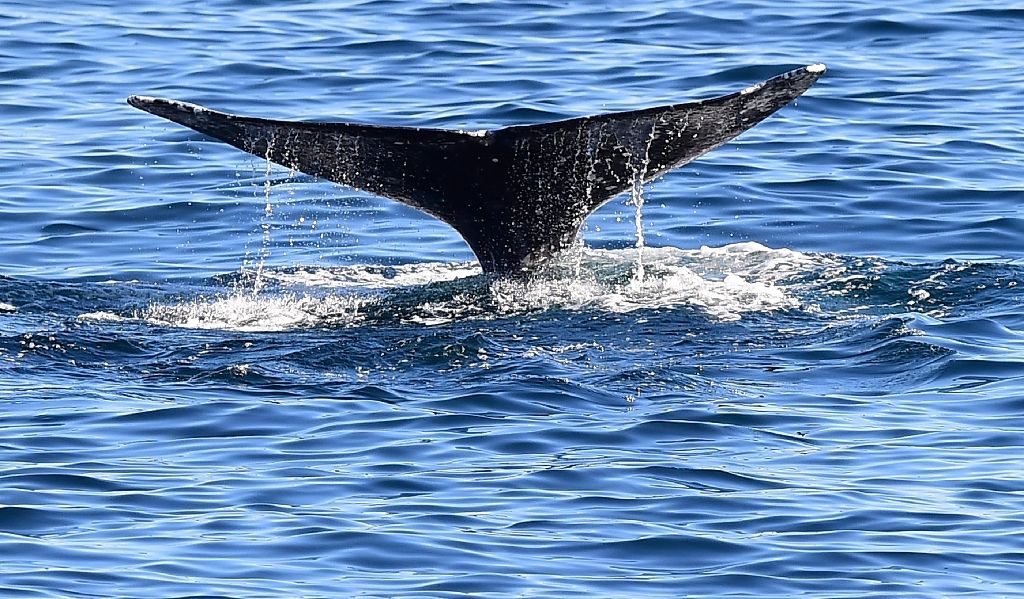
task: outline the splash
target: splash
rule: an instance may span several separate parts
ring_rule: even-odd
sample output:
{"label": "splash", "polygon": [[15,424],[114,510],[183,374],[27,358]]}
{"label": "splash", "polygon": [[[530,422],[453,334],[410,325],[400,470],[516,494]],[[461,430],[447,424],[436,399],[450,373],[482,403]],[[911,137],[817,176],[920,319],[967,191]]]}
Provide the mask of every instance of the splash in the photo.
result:
{"label": "splash", "polygon": [[482,271],[476,262],[453,263],[429,262],[394,266],[356,265],[339,267],[327,269],[314,267],[285,269],[267,272],[267,278],[285,286],[337,289],[349,289],[369,291],[395,289],[444,283],[481,275]]}
{"label": "splash", "polygon": [[788,279],[815,267],[815,261],[809,256],[788,250],[774,250],[754,243],[716,248],[703,248],[699,250],[682,250],[674,248],[646,248],[645,278],[640,282],[629,272],[636,263],[638,250],[603,250],[583,249],[582,257],[584,277],[563,276],[558,269],[568,271],[569,267],[556,262],[546,275],[527,280],[497,280],[491,290],[497,313],[504,314],[552,309],[595,310],[619,313],[687,307],[696,309],[717,320],[739,320],[746,314],[799,308],[802,304],[792,290],[783,284]]}
{"label": "splash", "polygon": [[[526,279],[495,278],[483,275],[476,263],[424,263],[394,266],[350,266],[335,268],[265,269],[263,277],[274,289],[255,295],[243,289],[186,300],[156,303],[125,317],[161,326],[252,331],[269,331],[302,328],[405,325],[434,326],[456,322],[492,320],[555,311],[626,313],[642,310],[690,309],[718,321],[738,320],[749,314],[808,308],[802,302],[799,279],[822,269],[823,258],[784,249],[772,249],[752,242],[722,247],[687,250],[645,247],[645,279],[638,283],[634,277],[638,249],[598,250],[583,248],[559,257],[543,270]],[[91,319],[117,316],[90,314]]]}
{"label": "splash", "polygon": [[360,310],[367,301],[359,296],[322,296],[300,293],[289,293],[273,296],[255,296],[249,293],[236,292],[228,295],[216,297],[202,297],[180,303],[158,303],[132,314],[132,319],[144,321],[154,325],[186,328],[249,331],[276,331],[327,325],[336,327],[357,325],[360,321]]}

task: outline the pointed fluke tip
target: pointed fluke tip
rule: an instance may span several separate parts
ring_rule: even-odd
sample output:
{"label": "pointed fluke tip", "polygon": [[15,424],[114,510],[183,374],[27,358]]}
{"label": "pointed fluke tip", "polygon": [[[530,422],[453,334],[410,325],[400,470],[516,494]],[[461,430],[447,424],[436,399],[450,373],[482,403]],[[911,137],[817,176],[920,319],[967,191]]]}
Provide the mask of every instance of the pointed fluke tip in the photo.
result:
{"label": "pointed fluke tip", "polygon": [[132,95],[127,98],[127,103],[133,107],[148,112],[155,114],[160,114],[157,108],[162,104],[169,105],[171,101],[155,97],[139,95]]}
{"label": "pointed fluke tip", "polygon": [[797,95],[801,94],[820,79],[827,69],[826,65],[822,63],[815,63],[803,67],[792,70],[773,78],[767,81],[784,81],[786,85],[790,87],[795,91],[799,90]]}
{"label": "pointed fluke tip", "polygon": [[191,103],[155,97],[138,95],[132,95],[127,98],[127,103],[136,108],[173,121],[181,122],[179,119],[193,115],[201,115],[212,112],[204,107]]}
{"label": "pointed fluke tip", "polygon": [[150,96],[138,95],[132,95],[127,98],[127,103],[132,106],[139,109],[151,112],[153,107],[163,103],[164,104],[170,104],[174,103],[173,101]]}

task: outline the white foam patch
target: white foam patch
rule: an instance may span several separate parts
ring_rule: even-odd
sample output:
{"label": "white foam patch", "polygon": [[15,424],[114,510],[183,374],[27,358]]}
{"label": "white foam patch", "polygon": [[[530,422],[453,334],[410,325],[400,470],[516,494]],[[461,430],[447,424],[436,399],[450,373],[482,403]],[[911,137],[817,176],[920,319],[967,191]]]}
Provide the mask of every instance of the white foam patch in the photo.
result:
{"label": "white foam patch", "polygon": [[103,311],[99,311],[95,312],[89,312],[78,315],[77,320],[85,322],[121,321],[132,320],[132,319],[111,312]]}
{"label": "white foam patch", "polygon": [[785,248],[773,249],[754,242],[744,242],[716,248],[704,246],[695,251],[674,250],[673,248],[664,248],[669,255],[674,251],[681,253],[681,262],[690,262],[690,267],[710,275],[717,274],[724,276],[729,274],[774,283],[834,264],[832,260],[820,255],[806,254]]}
{"label": "white foam patch", "polygon": [[356,325],[360,319],[359,309],[365,302],[360,297],[340,296],[319,297],[308,295],[283,295],[267,296],[248,293],[237,293],[221,297],[203,298],[181,303],[155,304],[135,314],[134,318],[157,325],[199,329],[212,329],[246,331],[273,331],[312,327],[329,323],[334,326]]}
{"label": "white foam patch", "polygon": [[748,314],[800,308],[798,276],[827,271],[830,259],[785,249],[772,249],[752,242],[689,251],[673,248],[644,248],[644,280],[635,280],[636,249],[598,250],[582,248],[564,254],[530,278],[483,278],[476,263],[425,263],[387,267],[368,265],[326,269],[263,270],[262,276],[277,282],[278,292],[237,291],[180,302],[156,303],[127,317],[101,312],[80,315],[81,320],[137,320],[160,326],[251,331],[270,331],[312,327],[410,323],[432,326],[463,320],[486,320],[555,309],[623,313],[647,309],[694,308],[717,320],[737,320]]}
{"label": "white foam patch", "polygon": [[0,301],[0,313],[12,313],[17,311],[16,307],[10,304],[5,303]]}
{"label": "white foam patch", "polygon": [[285,285],[326,288],[356,288],[374,290],[390,289],[450,281],[473,276],[480,275],[482,271],[476,262],[455,263],[446,263],[432,262],[394,266],[377,266],[359,265],[328,269],[313,268],[287,271],[264,271],[263,276],[268,279]]}
{"label": "white foam patch", "polygon": [[644,279],[640,281],[633,279],[631,269],[636,260],[636,250],[584,250],[580,259],[582,276],[575,278],[539,278],[527,281],[506,280],[494,282],[491,293],[502,312],[558,308],[579,310],[594,309],[617,312],[692,306],[720,320],[736,320],[748,313],[773,311],[799,307],[801,302],[779,282],[804,272],[817,262],[810,256],[786,249],[774,250],[755,243],[746,243],[717,248],[704,248],[689,251],[672,248],[644,248]]}

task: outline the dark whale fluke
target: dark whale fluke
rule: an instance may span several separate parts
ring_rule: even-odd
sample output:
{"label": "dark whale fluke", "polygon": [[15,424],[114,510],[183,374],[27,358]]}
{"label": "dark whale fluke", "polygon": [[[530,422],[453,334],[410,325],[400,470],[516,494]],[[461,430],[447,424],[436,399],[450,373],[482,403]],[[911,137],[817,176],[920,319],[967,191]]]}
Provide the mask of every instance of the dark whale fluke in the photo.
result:
{"label": "dark whale fluke", "polygon": [[615,196],[690,161],[739,135],[804,93],[825,71],[825,65],[816,64],[788,72],[729,95],[694,102],[487,131],[470,132],[343,123],[293,122],[237,116],[178,101],[140,96],[128,97],[128,104],[188,127],[286,167],[405,203],[445,221],[464,237],[486,272],[510,273],[527,268],[570,246],[586,216]]}

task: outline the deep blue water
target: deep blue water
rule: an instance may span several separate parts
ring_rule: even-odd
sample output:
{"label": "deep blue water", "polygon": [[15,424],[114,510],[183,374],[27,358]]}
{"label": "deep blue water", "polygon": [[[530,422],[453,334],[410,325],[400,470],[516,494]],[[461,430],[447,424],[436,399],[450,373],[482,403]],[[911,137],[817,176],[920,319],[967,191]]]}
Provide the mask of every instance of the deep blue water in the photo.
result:
{"label": "deep blue water", "polygon": [[[0,18],[0,597],[683,596],[1024,597],[1024,32],[1024,6],[996,8],[989,2],[751,2],[426,2],[374,0],[295,4],[267,2],[5,2]],[[587,220],[585,244],[530,282],[481,277],[468,248],[449,227],[399,204],[288,172],[124,104],[128,94],[160,95],[264,117],[479,129],[675,103],[741,89],[762,79],[816,61],[830,70],[803,98],[731,143],[648,187],[643,215],[645,279],[636,283],[634,208],[617,199]]]}

